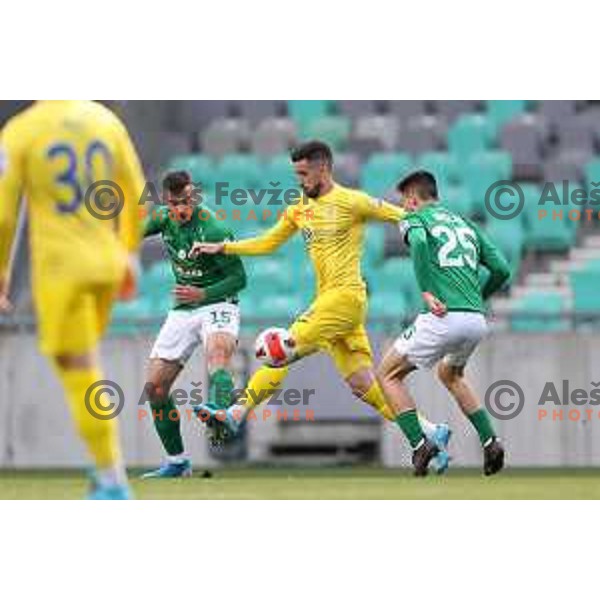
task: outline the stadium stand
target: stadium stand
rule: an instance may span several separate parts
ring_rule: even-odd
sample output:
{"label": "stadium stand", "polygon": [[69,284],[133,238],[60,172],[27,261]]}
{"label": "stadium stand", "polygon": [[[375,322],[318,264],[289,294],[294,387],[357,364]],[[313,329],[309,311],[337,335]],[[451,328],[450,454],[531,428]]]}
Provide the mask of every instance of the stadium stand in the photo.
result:
{"label": "stadium stand", "polygon": [[[593,323],[590,315],[600,312],[600,303],[593,289],[599,271],[600,243],[596,217],[590,221],[569,217],[569,211],[576,207],[564,195],[563,180],[592,194],[600,183],[600,106],[594,101],[330,101],[244,101],[118,102],[114,104],[131,129],[149,175],[157,177],[168,168],[189,168],[195,181],[202,184],[209,205],[214,201],[214,182],[229,181],[229,189],[236,187],[255,189],[277,181],[283,189],[297,186],[286,152],[299,140],[318,137],[331,143],[336,153],[335,175],[342,184],[361,187],[373,195],[394,199],[394,182],[413,167],[432,170],[438,178],[442,199],[451,207],[481,223],[506,254],[515,270],[512,290],[492,304],[497,313],[507,315],[505,325],[519,331],[556,331]],[[418,305],[416,287],[396,228],[368,225],[364,267],[371,297],[370,313],[376,328],[378,319],[411,317]],[[243,306],[247,317],[294,314],[309,299],[311,280],[299,240],[277,254],[273,260],[245,261],[252,272],[252,284],[244,294]],[[134,306],[119,305],[115,318],[134,314],[151,317],[165,311],[171,280],[155,244],[145,245],[142,295]],[[521,214],[510,221],[493,218],[483,202],[490,184],[501,179],[520,184],[525,202]],[[264,221],[243,221],[232,225],[240,237],[258,232],[274,222],[275,216]],[[554,201],[538,205],[547,182],[556,182],[559,206]],[[4,102],[3,121],[21,106],[18,100],[13,107]],[[245,218],[253,206],[238,207]],[[540,209],[549,214],[541,219]]]}

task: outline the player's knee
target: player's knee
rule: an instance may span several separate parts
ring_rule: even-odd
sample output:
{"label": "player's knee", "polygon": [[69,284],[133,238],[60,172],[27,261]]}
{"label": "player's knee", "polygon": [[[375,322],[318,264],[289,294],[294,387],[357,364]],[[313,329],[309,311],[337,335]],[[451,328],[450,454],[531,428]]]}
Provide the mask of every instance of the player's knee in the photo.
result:
{"label": "player's knee", "polygon": [[366,394],[375,382],[375,378],[372,372],[365,370],[353,374],[346,378],[346,380],[354,395],[361,398]]}
{"label": "player's knee", "polygon": [[228,334],[214,334],[209,339],[207,343],[207,359],[210,364],[214,364],[223,365],[229,363],[235,351],[236,341],[232,335]]}
{"label": "player's knee", "polygon": [[438,364],[437,373],[440,380],[446,387],[450,389],[457,385],[462,379],[464,375],[464,367],[451,365],[443,361]]}

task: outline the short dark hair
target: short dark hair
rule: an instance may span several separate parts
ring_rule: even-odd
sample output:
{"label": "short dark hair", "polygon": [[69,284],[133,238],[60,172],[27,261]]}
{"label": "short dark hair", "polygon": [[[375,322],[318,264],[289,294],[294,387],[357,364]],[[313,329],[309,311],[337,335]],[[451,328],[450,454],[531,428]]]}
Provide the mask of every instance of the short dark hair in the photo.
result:
{"label": "short dark hair", "polygon": [[409,174],[401,180],[397,185],[397,190],[403,194],[410,188],[414,188],[416,194],[420,199],[425,200],[433,199],[437,201],[438,197],[437,183],[433,174],[425,170],[419,170]]}
{"label": "short dark hair", "polygon": [[182,170],[178,171],[174,171],[167,173],[163,180],[163,190],[171,193],[174,195],[178,195],[182,194],[186,187],[192,183],[191,176],[189,172]]}
{"label": "short dark hair", "polygon": [[316,140],[311,140],[296,147],[291,150],[290,155],[292,162],[298,162],[302,160],[315,161],[319,161],[327,163],[331,167],[333,164],[333,156],[331,148],[324,142]]}

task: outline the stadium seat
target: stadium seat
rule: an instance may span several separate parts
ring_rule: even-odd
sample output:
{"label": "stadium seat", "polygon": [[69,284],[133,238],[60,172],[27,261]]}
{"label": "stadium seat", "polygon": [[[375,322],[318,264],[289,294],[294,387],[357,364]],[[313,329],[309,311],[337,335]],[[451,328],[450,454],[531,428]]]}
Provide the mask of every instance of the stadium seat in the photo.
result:
{"label": "stadium seat", "polygon": [[598,186],[594,186],[592,182],[596,183],[600,182],[600,158],[595,158],[587,163],[584,170],[584,176],[586,185],[589,193],[595,189],[600,189]]}
{"label": "stadium seat", "polygon": [[581,152],[587,152],[590,156],[594,154],[595,137],[594,132],[587,119],[584,115],[573,115],[561,119],[555,123],[555,132],[558,138],[558,143],[561,150],[575,150]]}
{"label": "stadium seat", "polygon": [[334,167],[333,171],[334,179],[342,185],[354,188],[358,186],[360,177],[360,173],[361,163],[360,158],[357,154],[351,153],[336,154],[334,158]]}
{"label": "stadium seat", "polygon": [[356,120],[354,129],[351,136],[350,147],[363,155],[369,150],[384,151],[393,151],[400,131],[400,123],[397,117],[393,115],[369,115],[361,117]]}
{"label": "stadium seat", "polygon": [[281,117],[285,115],[286,107],[285,102],[278,100],[255,100],[251,101],[231,101],[231,109],[234,114],[248,121],[251,125],[255,125],[266,119]]}
{"label": "stadium seat", "polygon": [[395,153],[378,153],[372,155],[363,167],[361,174],[361,188],[374,196],[381,196],[394,190],[396,184],[401,178],[407,174],[411,167],[412,162],[409,156],[405,154]]}
{"label": "stadium seat", "polygon": [[461,116],[470,113],[476,112],[479,107],[479,102],[471,100],[435,100],[431,102],[435,113],[445,118],[450,123],[451,123]]}
{"label": "stadium seat", "polygon": [[525,113],[508,122],[500,129],[499,136],[500,147],[511,154],[513,162],[513,171],[516,179],[533,180],[541,178],[543,158],[549,135],[548,127],[545,121],[538,115],[534,113]]}
{"label": "stadium seat", "polygon": [[249,123],[245,120],[230,118],[222,118],[212,121],[208,126],[200,135],[201,144],[204,154],[216,159],[219,159],[228,154],[232,154],[237,153],[247,147],[250,135],[250,130]]}
{"label": "stadium seat", "polygon": [[381,267],[372,273],[374,274],[372,294],[375,296],[381,293],[402,296],[411,310],[416,310],[420,305],[420,294],[414,273],[412,262],[409,258],[401,258],[396,257],[385,260]]}
{"label": "stadium seat", "polygon": [[545,162],[543,168],[543,177],[545,181],[561,181],[565,180],[576,181],[583,181],[585,177],[585,165],[589,162],[591,155],[588,151],[579,149],[567,149],[561,151],[557,154]]}
{"label": "stadium seat", "polygon": [[297,137],[297,130],[295,124],[291,119],[283,118],[269,118],[261,122],[252,134],[251,139],[251,148],[253,153],[263,157],[268,157],[286,153],[296,143]]}
{"label": "stadium seat", "polygon": [[[533,193],[525,192],[526,201],[523,212],[526,228],[526,238],[525,243],[527,248],[542,251],[567,251],[575,242],[577,223],[568,218],[569,206],[557,206],[549,202],[539,202],[544,190],[542,189],[536,197]],[[562,198],[562,182],[555,183],[559,199]],[[562,211],[563,215],[561,220],[558,215],[553,219],[553,210]],[[540,210],[547,210],[547,215],[540,214]]]}
{"label": "stadium seat", "polygon": [[417,117],[413,117],[407,121],[397,139],[396,149],[415,155],[425,152],[437,150],[441,149],[444,145],[447,129],[447,125],[445,120],[433,115],[422,115]]}
{"label": "stadium seat", "polygon": [[448,145],[451,152],[456,155],[458,161],[464,161],[479,152],[484,151],[490,148],[494,137],[494,129],[493,125],[485,115],[474,114],[461,116],[450,128],[448,132]]}
{"label": "stadium seat", "polygon": [[385,103],[386,112],[399,118],[401,122],[405,122],[414,117],[418,117],[427,113],[427,109],[426,102],[422,100],[392,100]]}
{"label": "stadium seat", "polygon": [[297,190],[299,187],[298,182],[294,172],[289,154],[280,154],[273,157],[264,163],[262,169],[262,179],[263,185],[270,187],[271,182],[275,183],[279,182],[279,188],[284,189],[292,188]]}
{"label": "stadium seat", "polygon": [[351,129],[351,123],[348,117],[340,115],[327,115],[313,119],[305,124],[301,129],[304,139],[315,139],[323,141],[330,145],[333,151],[343,150],[347,144]]}
{"label": "stadium seat", "polygon": [[515,117],[521,114],[527,110],[527,101],[523,100],[488,100],[486,103],[487,113],[497,129],[498,129]]}
{"label": "stadium seat", "polygon": [[328,115],[333,113],[334,103],[328,100],[289,100],[287,103],[288,114],[297,124],[300,129],[302,129],[313,120],[320,117]]}
{"label": "stadium seat", "polygon": [[574,310],[579,313],[596,313],[600,312],[600,294],[598,294],[598,282],[600,279],[600,263],[598,260],[588,261],[588,262],[579,268],[570,272],[570,283],[573,294]]}
{"label": "stadium seat", "polygon": [[512,171],[512,161],[509,153],[501,151],[488,151],[477,153],[469,158],[463,163],[459,163],[459,170],[462,177],[463,183],[468,189],[475,203],[474,207],[477,214],[483,218],[487,218],[487,212],[484,205],[486,194],[491,185],[499,181],[511,179]]}
{"label": "stadium seat", "polygon": [[436,178],[440,191],[440,195],[443,196],[446,189],[460,182],[460,177],[457,159],[447,152],[437,151],[422,153],[415,161],[415,168],[429,170]]}
{"label": "stadium seat", "polygon": [[201,184],[203,189],[210,195],[214,195],[215,169],[215,163],[210,157],[200,154],[187,154],[183,155],[177,155],[172,158],[168,165],[167,170],[184,170],[189,171],[193,182]]}
{"label": "stadium seat", "polygon": [[357,119],[364,116],[375,115],[378,111],[378,102],[374,100],[337,100],[335,102],[338,113],[353,119]]}
{"label": "stadium seat", "polygon": [[510,264],[513,278],[519,273],[520,269],[523,252],[525,245],[526,234],[523,226],[523,222],[519,219],[504,220],[489,218],[485,232],[491,240],[500,250]]}
{"label": "stadium seat", "polygon": [[109,329],[109,334],[120,335],[131,335],[140,331],[140,321],[151,318],[154,313],[151,301],[144,297],[139,297],[129,302],[116,302],[113,308],[111,323]]}
{"label": "stadium seat", "polygon": [[376,294],[370,295],[368,301],[368,318],[369,328],[378,333],[383,333],[389,336],[399,336],[403,329],[403,323],[410,319],[414,314],[415,310],[406,300],[403,294],[383,292]]}
{"label": "stadium seat", "polygon": [[515,302],[512,315],[510,320],[512,330],[522,332],[550,332],[565,331],[569,329],[569,321],[562,315],[567,307],[566,300],[560,293],[548,291],[533,291]]}
{"label": "stadium seat", "polygon": [[371,269],[380,265],[384,259],[385,229],[380,224],[370,223],[365,227],[364,250],[363,261],[367,269]]}
{"label": "stadium seat", "polygon": [[474,199],[469,190],[466,186],[448,186],[450,187],[440,189],[440,199],[448,208],[450,210],[463,216],[470,217],[474,216],[478,211],[480,205],[474,201]]}
{"label": "stadium seat", "polygon": [[172,101],[172,105],[174,109],[172,113],[173,119],[172,126],[174,130],[184,132],[199,132],[209,125],[209,123],[215,119],[232,116],[232,102],[220,100],[199,100],[195,101]]}
{"label": "stadium seat", "polygon": [[576,100],[543,100],[536,102],[536,111],[547,123],[552,131],[558,123],[575,115],[576,111]]}
{"label": "stadium seat", "polygon": [[217,181],[228,183],[228,188],[229,192],[236,188],[256,188],[261,185],[262,177],[261,169],[257,160],[254,156],[245,154],[231,154],[225,156],[221,162],[217,164],[215,177]]}

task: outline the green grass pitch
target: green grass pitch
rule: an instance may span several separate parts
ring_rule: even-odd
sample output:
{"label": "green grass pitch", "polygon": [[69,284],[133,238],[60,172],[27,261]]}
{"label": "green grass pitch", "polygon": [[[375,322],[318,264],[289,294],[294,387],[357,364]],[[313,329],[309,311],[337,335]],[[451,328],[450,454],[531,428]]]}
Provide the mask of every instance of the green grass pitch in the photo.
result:
{"label": "green grass pitch", "polygon": [[[190,479],[140,481],[138,471],[131,471],[131,481],[136,499],[390,499],[600,499],[600,471],[572,469],[568,470],[546,469],[507,469],[496,477],[485,478],[476,470],[456,469],[442,477],[432,475],[425,479],[416,479],[407,471],[390,470],[374,467],[356,467],[307,469],[277,468],[222,469],[214,471],[212,477],[202,477],[202,470],[198,470]],[[85,476],[78,472],[1,471],[0,476],[0,499],[78,499],[85,496],[87,484]]]}

